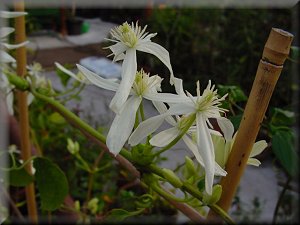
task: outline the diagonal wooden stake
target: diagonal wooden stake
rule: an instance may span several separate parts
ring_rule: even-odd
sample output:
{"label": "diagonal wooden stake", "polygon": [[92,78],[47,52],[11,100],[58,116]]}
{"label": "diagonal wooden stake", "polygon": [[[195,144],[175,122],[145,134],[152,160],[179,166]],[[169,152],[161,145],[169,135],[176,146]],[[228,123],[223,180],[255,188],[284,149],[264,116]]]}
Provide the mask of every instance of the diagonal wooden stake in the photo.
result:
{"label": "diagonal wooden stake", "polygon": [[[293,39],[293,35],[280,29],[273,28],[265,45],[262,57],[259,63],[256,75],[242,119],[232,150],[226,165],[227,176],[222,178],[221,183],[223,191],[218,204],[224,211],[228,211],[231,205],[232,200],[235,194],[241,178],[244,172],[245,167],[262,122],[274,89],[283,67],[284,62],[289,54],[291,43]],[[209,214],[210,219],[216,218],[217,215],[211,211]]]}
{"label": "diagonal wooden stake", "polygon": [[[19,123],[21,134],[20,132],[21,144],[21,150],[22,158],[24,162],[31,158],[31,147],[29,134],[30,130],[29,125],[28,109],[27,102],[27,92],[18,91],[17,96],[18,101],[19,119]],[[38,218],[35,198],[35,193],[34,184],[32,183],[25,187],[26,193],[27,207],[29,219],[31,223],[37,223]],[[17,74],[23,78],[26,74],[26,66],[27,62],[26,53],[26,49],[24,46],[16,49]],[[26,41],[25,24],[25,16],[20,16],[15,19],[15,36],[16,44],[22,43],[22,42]],[[15,1],[15,11],[19,11],[24,12],[24,1]],[[25,168],[29,174],[32,174],[31,165],[27,164]]]}

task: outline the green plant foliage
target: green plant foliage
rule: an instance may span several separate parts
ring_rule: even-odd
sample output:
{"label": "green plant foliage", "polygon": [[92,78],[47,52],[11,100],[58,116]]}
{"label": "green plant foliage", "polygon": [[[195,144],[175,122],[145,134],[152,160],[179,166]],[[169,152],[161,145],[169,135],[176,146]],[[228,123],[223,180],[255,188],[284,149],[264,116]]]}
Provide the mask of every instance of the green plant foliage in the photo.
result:
{"label": "green plant foliage", "polygon": [[297,46],[291,46],[291,54],[290,54],[291,56],[291,60],[294,60],[299,63],[300,53],[300,48]]}
{"label": "green plant foliage", "polygon": [[274,153],[281,164],[287,173],[291,176],[296,177],[298,172],[298,167],[299,159],[297,153],[295,152],[294,145],[294,141],[291,132],[280,130],[275,133],[275,134],[272,138],[272,148]]}
{"label": "green plant foliage", "polygon": [[274,107],[276,108],[272,108],[271,112],[271,116],[270,127],[272,132],[277,131],[275,130],[279,128],[281,129],[285,127],[287,128],[290,126],[292,126],[295,121],[295,113],[290,111],[281,109],[282,108],[278,108]]}
{"label": "green plant foliage", "polygon": [[120,222],[126,219],[127,218],[141,214],[144,210],[143,208],[138,210],[129,212],[129,211],[121,209],[113,209],[110,214],[107,218],[107,221],[116,222]]}
{"label": "green plant foliage", "polygon": [[199,191],[203,192],[205,189],[205,179],[201,179],[197,184],[197,186],[199,190]]}
{"label": "green plant foliage", "polygon": [[66,121],[59,113],[55,112],[51,114],[48,118],[50,122],[55,124],[62,125],[66,123]]}
{"label": "green plant foliage", "polygon": [[240,102],[244,102],[248,99],[244,92],[241,88],[241,87],[233,85],[218,85],[218,93],[220,96],[224,96],[227,92],[228,94],[229,101],[233,102],[234,103]]}
{"label": "green plant foliage", "polygon": [[212,195],[208,195],[207,193],[204,193],[203,199],[203,203],[207,205],[212,204],[214,204],[219,201],[220,198],[222,193],[222,186],[218,184],[214,186],[213,189]]}
{"label": "green plant foliage", "polygon": [[239,115],[230,116],[229,118],[233,125],[235,130],[238,130],[240,123],[242,119],[243,114],[242,116],[242,114],[237,114]]}
{"label": "green plant foliage", "polygon": [[9,172],[9,183],[11,186],[20,187],[24,187],[34,181],[34,177],[27,173],[27,172],[23,166],[23,168],[17,169],[11,169]]}
{"label": "green plant foliage", "polygon": [[51,211],[58,209],[60,207],[68,193],[68,182],[66,177],[62,170],[55,164],[46,158],[39,157],[34,160],[34,166],[36,170],[35,176],[36,180],[37,187],[39,191],[41,200],[41,209]]}
{"label": "green plant foliage", "polygon": [[[62,84],[66,87],[71,77],[70,76],[59,69],[56,69],[56,73],[59,77]],[[67,69],[69,69],[73,68],[73,66],[68,64],[67,64],[63,66]]]}
{"label": "green plant foliage", "polygon": [[[289,9],[257,9],[245,8],[241,9],[219,8],[170,8],[166,7],[162,9],[158,8],[154,9],[152,14],[146,22],[150,29],[158,33],[155,40],[169,51],[173,70],[176,71],[177,76],[183,78],[185,82],[184,88],[188,90],[194,90],[193,86],[195,81],[199,79],[205,85],[209,79],[218,84],[240,85],[241,89],[249,94],[253,82],[264,45],[268,37],[270,29],[275,26],[287,31],[291,31],[292,11]],[[274,93],[275,97],[271,101],[276,103],[276,105],[285,105],[290,102],[292,95],[290,87],[292,83],[291,77],[290,62],[286,63],[279,82],[285,85],[278,85]],[[158,75],[168,74],[164,67],[160,66],[159,62],[154,59],[140,60],[140,62],[151,68],[158,67],[163,72]]]}

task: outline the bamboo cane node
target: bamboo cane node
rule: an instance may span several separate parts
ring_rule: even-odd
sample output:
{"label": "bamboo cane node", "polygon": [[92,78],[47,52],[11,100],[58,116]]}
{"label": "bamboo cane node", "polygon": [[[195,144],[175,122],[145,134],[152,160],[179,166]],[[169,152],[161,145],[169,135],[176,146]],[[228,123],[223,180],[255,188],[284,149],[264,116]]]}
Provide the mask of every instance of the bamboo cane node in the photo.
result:
{"label": "bamboo cane node", "polygon": [[265,45],[264,50],[262,55],[262,59],[266,61],[275,65],[283,65],[289,53],[292,41],[294,36],[290,33],[281,29],[277,28],[272,28],[267,41]]}
{"label": "bamboo cane node", "polygon": [[272,74],[277,71],[282,69],[283,67],[283,65],[278,65],[271,62],[267,59],[261,59],[260,61],[261,69],[265,72],[271,74]]}

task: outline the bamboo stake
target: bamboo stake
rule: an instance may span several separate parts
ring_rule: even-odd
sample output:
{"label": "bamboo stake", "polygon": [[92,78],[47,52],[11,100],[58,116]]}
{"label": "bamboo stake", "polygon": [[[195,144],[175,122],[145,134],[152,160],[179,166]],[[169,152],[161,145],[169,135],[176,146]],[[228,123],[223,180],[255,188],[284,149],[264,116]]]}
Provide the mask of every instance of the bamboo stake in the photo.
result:
{"label": "bamboo stake", "polygon": [[[265,45],[262,57],[259,63],[256,75],[244,113],[232,150],[226,165],[227,176],[221,179],[221,183],[223,190],[222,195],[218,203],[218,204],[225,212],[230,208],[232,200],[235,194],[241,178],[244,172],[244,170],[252,148],[258,133],[274,89],[283,67],[284,62],[288,56],[293,36],[293,35],[285,31],[279,29],[273,28]],[[208,218],[215,218],[216,214],[211,211]]]}
{"label": "bamboo stake", "polygon": [[[21,148],[22,158],[24,162],[31,158],[31,147],[29,134],[30,130],[29,125],[28,111],[27,100],[27,92],[18,91],[17,94],[18,101],[19,119],[19,123],[21,134]],[[35,197],[35,193],[34,184],[32,183],[25,187],[26,193],[27,206],[28,214],[30,222],[35,223],[38,221],[36,204]],[[23,78],[26,74],[26,66],[27,62],[26,53],[26,47],[21,47],[16,50],[17,74]],[[20,16],[15,19],[15,39],[17,44],[26,41],[25,24],[25,16]],[[17,1],[15,4],[15,11],[24,11],[24,1]],[[29,174],[32,174],[31,165],[27,164],[25,168]]]}

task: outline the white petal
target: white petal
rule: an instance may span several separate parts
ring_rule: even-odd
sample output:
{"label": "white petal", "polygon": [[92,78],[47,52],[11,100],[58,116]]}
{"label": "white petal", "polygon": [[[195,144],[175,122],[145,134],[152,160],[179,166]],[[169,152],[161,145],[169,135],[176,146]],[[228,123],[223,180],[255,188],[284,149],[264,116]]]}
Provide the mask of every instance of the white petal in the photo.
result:
{"label": "white petal", "polygon": [[119,61],[124,60],[125,56],[125,55],[126,54],[123,53],[119,54],[119,55],[114,57],[113,61],[115,62]]}
{"label": "white petal", "polygon": [[135,49],[128,49],[126,52],[125,58],[122,65],[122,79],[119,87],[117,91],[110,104],[110,107],[114,112],[119,113],[123,105],[127,99],[131,90],[132,85],[134,81],[136,74],[137,68],[136,53]]}
{"label": "white petal", "polygon": [[26,41],[18,44],[13,44],[1,43],[1,45],[3,45],[5,47],[10,50],[13,49],[19,48],[24,46],[28,44],[29,42],[30,41]]}
{"label": "white petal", "polygon": [[223,136],[220,132],[212,129],[209,129],[210,134],[212,134],[218,136]]}
{"label": "white petal", "polygon": [[191,100],[188,97],[184,96],[180,96],[176,94],[166,93],[147,93],[143,96],[147,99],[153,101],[159,101],[167,103],[183,103]]}
{"label": "white petal", "polygon": [[111,152],[115,155],[117,155],[120,151],[124,145],[126,141],[130,135],[134,126],[136,114],[137,111],[142,99],[141,98],[136,96],[132,96],[125,102],[123,110],[122,110],[118,116],[118,113],[113,121],[107,136],[106,144],[110,151]]}
{"label": "white petal", "polygon": [[[166,106],[163,102],[152,101],[153,104],[160,114],[163,114],[168,110]],[[170,125],[175,126],[176,126],[177,123],[175,119],[171,116],[166,116],[165,119]]]}
{"label": "white petal", "polygon": [[183,89],[182,79],[181,79],[174,77],[173,80],[175,88],[177,94],[181,96],[186,96]]}
{"label": "white petal", "polygon": [[217,122],[220,128],[224,135],[225,140],[231,140],[234,132],[234,127],[230,120],[224,117],[220,117],[216,118],[217,120]]}
{"label": "white petal", "polygon": [[225,140],[222,136],[212,135],[212,140],[214,145],[215,157],[215,161],[223,168],[225,167],[226,163],[224,155],[225,153]]}
{"label": "white petal", "polygon": [[216,176],[226,176],[227,174],[227,172],[219,165],[217,165],[219,164],[215,162],[215,172],[214,172]]}
{"label": "white petal", "polygon": [[180,115],[187,114],[195,112],[195,110],[194,105],[188,102],[184,103],[183,105],[183,103],[171,105],[167,112],[170,115]]}
{"label": "white petal", "polygon": [[[200,164],[204,169],[204,163],[202,158],[200,154],[196,144],[186,135],[184,135],[183,138],[183,140],[188,147],[193,153],[196,159]],[[215,175],[220,176],[226,176],[227,174],[228,173],[224,170],[215,162]]]}
{"label": "white petal", "polygon": [[16,62],[16,60],[14,58],[4,51],[0,50],[0,62],[7,63]]}
{"label": "white petal", "polygon": [[251,158],[252,157],[259,155],[268,145],[266,141],[265,140],[261,140],[255,143],[254,144],[252,148],[252,150],[249,157]]}
{"label": "white petal", "polygon": [[210,195],[212,194],[212,189],[214,177],[215,169],[215,158],[212,140],[207,126],[205,118],[199,113],[196,115],[197,133],[197,145],[204,162],[205,168],[204,166],[205,172],[205,188],[206,192]]}
{"label": "white petal", "polygon": [[0,38],[3,38],[15,31],[15,29],[11,27],[1,27],[0,30]]}
{"label": "white petal", "polygon": [[116,83],[116,80],[102,78],[102,77],[95,73],[78,64],[77,63],[77,68],[82,72],[89,81],[99,87],[103,88],[107,90],[115,91],[118,89],[119,85],[120,84]]}
{"label": "white petal", "polygon": [[183,140],[188,147],[192,152],[194,155],[196,159],[200,164],[203,168],[204,167],[204,163],[202,158],[200,154],[196,144],[186,135],[184,135],[183,138]]}
{"label": "white petal", "polygon": [[249,158],[247,162],[248,165],[257,166],[257,167],[262,163],[260,161],[254,158]]}
{"label": "white petal", "polygon": [[163,147],[167,145],[171,142],[180,134],[180,130],[176,127],[172,127],[157,134],[150,139],[150,144],[157,147]]}
{"label": "white petal", "polygon": [[79,78],[75,75],[77,74],[75,74],[61,65],[60,63],[56,62],[54,63],[57,68],[73,78],[80,82],[82,82],[82,80],[78,79]]}
{"label": "white petal", "polygon": [[27,15],[27,12],[18,12],[4,11],[0,11],[0,17],[3,18],[13,18],[25,15]]}
{"label": "white petal", "polygon": [[167,115],[163,114],[164,115],[160,115],[152,117],[146,120],[139,124],[139,125],[134,131],[129,138],[128,143],[133,146],[134,146],[142,142],[144,138],[151,134],[155,131],[160,127],[164,120]]}
{"label": "white petal", "polygon": [[171,77],[172,81],[174,76],[173,74],[172,67],[170,61],[169,53],[166,49],[159,45],[153,42],[149,41],[148,41],[138,44],[137,49],[137,50],[145,52],[152,54],[158,58],[166,65],[169,70],[171,75]]}
{"label": "white petal", "polygon": [[34,98],[34,96],[29,92],[27,96],[27,105],[29,106],[32,102]]}
{"label": "white petal", "polygon": [[14,115],[13,104],[13,102],[14,96],[12,91],[11,91],[7,94],[6,99],[7,109],[9,114],[12,115]]}
{"label": "white petal", "polygon": [[114,55],[113,61],[115,62],[124,58],[124,54],[123,53],[129,48],[121,42],[119,42],[115,44],[108,47],[112,52],[115,56]]}
{"label": "white petal", "polygon": [[158,111],[161,115],[162,114],[165,113],[168,109],[164,103],[159,101],[152,101],[152,102],[154,106]]}

